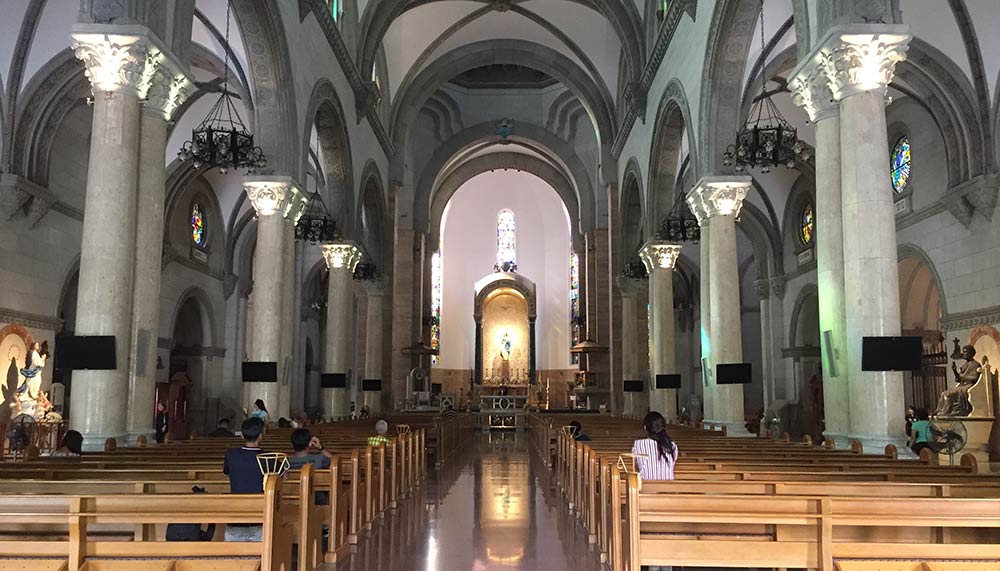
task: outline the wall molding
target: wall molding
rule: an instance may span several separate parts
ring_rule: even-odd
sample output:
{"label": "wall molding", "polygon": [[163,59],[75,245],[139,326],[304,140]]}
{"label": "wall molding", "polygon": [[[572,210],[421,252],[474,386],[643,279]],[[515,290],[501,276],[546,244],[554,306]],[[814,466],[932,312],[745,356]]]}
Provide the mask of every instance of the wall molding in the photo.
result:
{"label": "wall molding", "polygon": [[54,331],[58,333],[62,330],[64,321],[60,318],[21,311],[9,308],[0,307],[0,323],[18,324],[30,328]]}
{"label": "wall molding", "polygon": [[995,324],[1000,323],[1000,305],[992,306],[975,310],[952,313],[942,317],[939,323],[940,329],[945,332],[971,329],[978,326]]}

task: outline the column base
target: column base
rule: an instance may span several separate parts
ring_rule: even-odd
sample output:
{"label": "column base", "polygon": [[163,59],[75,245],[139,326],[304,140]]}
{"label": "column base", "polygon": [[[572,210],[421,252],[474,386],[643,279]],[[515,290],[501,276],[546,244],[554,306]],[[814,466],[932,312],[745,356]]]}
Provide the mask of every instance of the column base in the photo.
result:
{"label": "column base", "polygon": [[897,447],[898,456],[912,458],[914,455],[907,446],[907,440],[905,436],[901,436],[897,437],[888,435],[870,434],[848,434],[847,439],[861,442],[864,454],[873,455],[883,455],[887,445],[892,444]]}
{"label": "column base", "polygon": [[105,448],[105,444],[108,438],[113,438],[119,446],[125,446],[127,441],[127,433],[121,433],[116,434],[106,433],[90,433],[83,435],[82,451],[87,452],[103,452]]}

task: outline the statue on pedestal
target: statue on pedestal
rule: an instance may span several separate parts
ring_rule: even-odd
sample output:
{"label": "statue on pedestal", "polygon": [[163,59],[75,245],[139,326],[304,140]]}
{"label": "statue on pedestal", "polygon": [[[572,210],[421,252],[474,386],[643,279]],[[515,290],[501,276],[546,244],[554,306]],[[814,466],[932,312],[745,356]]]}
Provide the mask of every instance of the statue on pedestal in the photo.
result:
{"label": "statue on pedestal", "polygon": [[953,361],[952,368],[957,383],[955,387],[947,389],[940,395],[939,404],[934,416],[957,417],[969,416],[973,411],[973,406],[969,397],[969,390],[978,383],[982,375],[982,365],[975,360],[976,350],[972,345],[966,345],[961,350],[961,357],[966,362],[959,368]]}

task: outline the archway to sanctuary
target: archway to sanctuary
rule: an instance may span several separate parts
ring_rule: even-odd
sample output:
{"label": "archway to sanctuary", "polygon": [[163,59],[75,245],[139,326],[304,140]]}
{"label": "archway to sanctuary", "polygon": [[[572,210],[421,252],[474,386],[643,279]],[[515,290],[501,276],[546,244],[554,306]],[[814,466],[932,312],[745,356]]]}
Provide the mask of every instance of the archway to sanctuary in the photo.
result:
{"label": "archway to sanctuary", "polygon": [[570,218],[563,200],[550,185],[537,176],[522,171],[496,170],[471,177],[454,192],[442,213],[440,243],[429,248],[433,253],[431,292],[432,321],[435,325],[433,341],[440,350],[430,377],[444,395],[453,395],[461,402],[479,402],[481,397],[493,395],[522,396],[535,403],[565,406],[568,384],[576,370],[570,361],[572,340],[570,317],[571,261]]}
{"label": "archway to sanctuary", "polygon": [[205,410],[207,390],[206,383],[210,375],[212,356],[211,330],[205,308],[196,295],[189,295],[181,304],[174,321],[170,353],[168,373],[166,378],[158,378],[155,403],[165,403],[169,419],[169,434],[171,439],[187,439],[193,431],[201,432],[204,428],[207,410]]}

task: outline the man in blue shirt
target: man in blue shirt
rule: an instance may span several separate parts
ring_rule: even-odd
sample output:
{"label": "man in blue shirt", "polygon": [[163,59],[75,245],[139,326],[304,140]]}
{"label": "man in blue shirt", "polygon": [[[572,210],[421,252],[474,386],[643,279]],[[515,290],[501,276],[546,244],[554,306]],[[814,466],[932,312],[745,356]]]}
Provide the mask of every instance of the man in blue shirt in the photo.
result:
{"label": "man in blue shirt", "polygon": [[[243,422],[241,429],[245,446],[228,450],[225,455],[223,470],[230,480],[230,492],[234,494],[263,494],[263,486],[264,478],[256,457],[261,453],[260,444],[264,427],[263,421],[258,418],[249,418]],[[256,542],[262,541],[262,526],[254,524],[229,524],[226,529],[225,536],[226,541],[233,541]]]}

